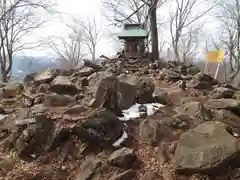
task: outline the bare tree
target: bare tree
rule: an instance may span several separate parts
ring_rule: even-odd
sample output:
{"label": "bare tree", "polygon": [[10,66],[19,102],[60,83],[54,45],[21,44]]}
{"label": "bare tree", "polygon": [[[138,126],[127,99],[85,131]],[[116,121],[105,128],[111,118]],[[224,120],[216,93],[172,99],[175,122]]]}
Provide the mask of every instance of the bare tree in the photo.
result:
{"label": "bare tree", "polygon": [[237,73],[240,69],[240,30],[239,32],[240,26],[240,4],[239,0],[228,0],[230,1],[225,1],[221,3],[220,8],[220,12],[218,16],[217,17],[220,21],[222,29],[220,33],[221,33],[220,39],[226,48],[228,49],[230,66],[232,72]]}
{"label": "bare tree", "polygon": [[96,50],[97,46],[100,41],[102,37],[102,26],[100,25],[101,23],[98,24],[95,18],[87,18],[85,21],[74,18],[72,27],[73,25],[75,28],[76,29],[82,33],[82,40],[92,57],[93,62],[96,58]]}
{"label": "bare tree", "polygon": [[206,1],[202,0],[174,0],[176,6],[175,10],[172,14],[170,20],[170,27],[171,39],[174,53],[177,61],[180,61],[179,47],[183,37],[189,35],[189,29],[193,30],[194,26],[196,22],[197,21],[211,11],[215,6],[216,8],[216,4],[213,3],[212,5],[201,12],[195,13],[199,8],[197,7],[202,6],[203,6]]}
{"label": "bare tree", "polygon": [[[146,21],[147,15],[148,17],[149,6],[148,4],[141,0],[104,0],[102,1],[103,7],[103,14],[110,23],[112,25],[120,27],[122,26],[122,23],[137,23],[142,24]],[[135,12],[130,18],[129,15],[133,12]]]}
{"label": "bare tree", "polygon": [[35,30],[41,27],[47,20],[43,16],[38,16],[37,13],[42,11],[46,12],[53,12],[52,5],[54,5],[47,1],[39,0],[11,0],[9,1],[3,0],[1,5],[0,26],[0,61],[2,80],[5,82],[9,80],[9,77],[12,67],[13,58],[16,53],[25,49],[32,49],[38,47],[42,43],[31,42],[27,43],[22,41],[24,37],[25,37]]}
{"label": "bare tree", "polygon": [[200,29],[198,28],[190,28],[186,34],[181,38],[179,42],[179,46],[178,51],[180,60],[186,63],[193,63],[193,61],[195,61],[197,57],[199,48],[199,33]]}
{"label": "bare tree", "polygon": [[69,33],[67,38],[63,37],[58,37],[50,38],[49,43],[50,48],[57,54],[59,62],[60,62],[60,67],[63,68],[68,69],[72,69],[79,66],[83,61],[83,59],[86,55],[84,47],[83,37],[83,33],[74,27],[68,25],[68,31]]}

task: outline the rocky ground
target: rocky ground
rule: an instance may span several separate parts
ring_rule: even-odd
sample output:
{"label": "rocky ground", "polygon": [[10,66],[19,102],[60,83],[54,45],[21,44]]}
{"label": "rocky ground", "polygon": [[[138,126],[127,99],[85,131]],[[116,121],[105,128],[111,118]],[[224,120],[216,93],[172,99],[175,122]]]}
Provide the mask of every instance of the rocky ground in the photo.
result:
{"label": "rocky ground", "polygon": [[[132,59],[112,59],[104,62],[100,65],[96,65],[86,60],[83,68],[66,71],[49,69],[41,73],[26,76],[23,84],[12,83],[1,84],[0,129],[0,179],[7,180],[127,180],[233,180],[240,179],[239,161],[240,157],[240,146],[239,141],[240,131],[240,92],[238,88],[225,84],[221,84],[209,76],[201,73],[194,67],[174,62],[168,64],[167,68],[160,68],[159,64],[146,61],[140,63]],[[131,108],[135,103],[139,104],[134,118],[126,119],[129,115],[125,110]],[[127,138],[117,143],[123,134],[127,134]],[[148,107],[152,107],[153,113]]]}

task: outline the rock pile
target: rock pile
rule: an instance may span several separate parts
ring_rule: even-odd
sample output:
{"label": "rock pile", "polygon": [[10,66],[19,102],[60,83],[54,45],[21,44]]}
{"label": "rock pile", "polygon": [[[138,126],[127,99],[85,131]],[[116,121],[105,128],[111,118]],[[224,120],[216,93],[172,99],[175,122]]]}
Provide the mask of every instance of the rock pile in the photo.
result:
{"label": "rock pile", "polygon": [[[20,180],[24,179],[29,180],[33,178],[55,180],[67,179],[78,180],[97,180],[166,179],[196,179],[218,177],[223,180],[237,177],[239,164],[237,159],[240,154],[239,138],[240,134],[240,101],[239,90],[229,85],[220,84],[210,76],[199,72],[197,68],[176,62],[169,62],[167,67],[161,68],[158,62],[139,61],[130,59],[119,58],[106,60],[100,65],[94,64],[90,61],[86,61],[83,68],[66,71],[61,70],[47,69],[40,73],[26,76],[23,84],[15,83],[1,84],[0,127],[0,176],[6,179]],[[138,108],[139,116],[134,113],[135,120],[123,121],[128,109],[134,105]],[[147,103],[159,103],[164,105],[155,113],[149,113]]]}

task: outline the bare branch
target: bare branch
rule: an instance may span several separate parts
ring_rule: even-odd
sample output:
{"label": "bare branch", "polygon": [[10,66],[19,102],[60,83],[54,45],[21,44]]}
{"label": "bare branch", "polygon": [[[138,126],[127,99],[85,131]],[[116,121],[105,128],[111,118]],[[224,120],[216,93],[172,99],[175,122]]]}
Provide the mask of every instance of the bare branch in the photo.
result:
{"label": "bare branch", "polygon": [[[190,49],[192,40],[192,31],[196,31],[194,32],[201,30],[198,28],[194,28],[196,22],[206,15],[216,7],[218,6],[214,3],[208,8],[202,12],[196,13],[198,14],[195,13],[200,5],[202,5],[207,1],[201,0],[175,0],[176,6],[175,11],[172,16],[171,14],[170,23],[170,31],[173,49],[177,61],[180,61],[181,59],[180,55],[179,48],[181,44],[185,44],[184,46],[185,48],[181,53],[183,52],[182,57],[183,61],[185,59],[186,55],[190,53]],[[188,40],[186,41],[185,35],[186,37],[187,35]]]}
{"label": "bare branch", "polygon": [[[35,30],[39,28],[49,20],[49,18],[44,16],[50,13],[54,13],[53,5],[50,1],[38,0],[12,0],[10,1],[1,1],[0,28],[0,62],[2,78],[3,81],[7,81],[12,68],[12,63],[14,54],[24,49],[33,49],[39,47],[41,44],[41,42],[34,43],[26,42],[22,42],[24,37],[25,37],[31,33]],[[41,11],[42,15],[38,17],[37,13],[40,13]]]}

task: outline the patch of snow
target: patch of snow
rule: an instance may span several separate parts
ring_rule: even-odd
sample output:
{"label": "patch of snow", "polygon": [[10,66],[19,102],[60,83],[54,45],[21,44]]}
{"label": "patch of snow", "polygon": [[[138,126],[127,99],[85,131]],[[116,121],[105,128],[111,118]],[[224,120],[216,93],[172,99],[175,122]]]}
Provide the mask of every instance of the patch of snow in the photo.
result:
{"label": "patch of snow", "polygon": [[9,115],[4,115],[0,114],[0,121],[4,121],[8,116]]}
{"label": "patch of snow", "polygon": [[234,132],[233,133],[234,138],[235,137],[239,137],[239,134],[238,134]]}
{"label": "patch of snow", "polygon": [[125,132],[127,131],[124,131],[121,137],[114,143],[113,144],[114,147],[117,147],[121,145],[128,137],[127,133]]}
{"label": "patch of snow", "polygon": [[[138,107],[142,105],[140,104],[136,104],[134,105],[128,109],[127,110],[123,110],[122,113],[123,113],[123,117],[119,117],[119,120],[124,121],[126,121],[134,119],[139,118],[141,113],[140,113],[138,109],[140,108]],[[156,111],[160,109],[162,107],[164,107],[164,105],[157,103],[150,103],[146,104],[141,104],[147,107],[147,116],[149,116],[154,115]]]}

